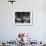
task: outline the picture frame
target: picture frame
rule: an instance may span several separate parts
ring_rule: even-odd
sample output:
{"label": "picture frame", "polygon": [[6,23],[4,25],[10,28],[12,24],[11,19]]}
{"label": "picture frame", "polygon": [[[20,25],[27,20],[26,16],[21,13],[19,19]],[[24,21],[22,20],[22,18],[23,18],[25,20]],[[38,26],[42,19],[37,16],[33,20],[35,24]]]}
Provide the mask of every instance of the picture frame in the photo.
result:
{"label": "picture frame", "polygon": [[33,11],[31,10],[17,10],[19,11],[15,11],[15,25],[18,26],[32,26],[33,22]]}

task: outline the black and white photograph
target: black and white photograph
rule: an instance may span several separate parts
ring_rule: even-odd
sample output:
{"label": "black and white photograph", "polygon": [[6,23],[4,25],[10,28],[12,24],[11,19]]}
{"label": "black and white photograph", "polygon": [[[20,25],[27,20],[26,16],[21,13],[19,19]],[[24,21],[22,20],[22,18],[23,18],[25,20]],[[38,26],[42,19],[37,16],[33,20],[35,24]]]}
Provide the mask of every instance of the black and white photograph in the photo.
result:
{"label": "black and white photograph", "polygon": [[18,25],[31,25],[32,23],[32,12],[26,11],[27,12],[22,11],[24,12],[15,12],[15,24]]}

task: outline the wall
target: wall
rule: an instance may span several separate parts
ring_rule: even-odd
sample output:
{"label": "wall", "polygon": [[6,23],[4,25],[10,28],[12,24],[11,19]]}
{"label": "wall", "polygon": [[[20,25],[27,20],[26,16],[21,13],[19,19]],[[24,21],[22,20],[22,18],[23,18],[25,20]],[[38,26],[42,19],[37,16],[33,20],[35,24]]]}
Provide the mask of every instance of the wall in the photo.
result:
{"label": "wall", "polygon": [[[46,1],[44,0],[17,0],[13,5],[9,2],[6,1],[8,0],[0,0],[0,40],[9,40],[13,39],[14,40],[17,36],[18,32],[25,32],[30,34],[32,39],[35,40],[39,41],[41,40],[45,41],[43,40],[46,40],[46,35],[45,37],[46,33]],[[33,25],[31,26],[15,26],[14,23],[14,15],[16,14],[14,14],[16,10],[31,10],[32,8],[33,12]]]}

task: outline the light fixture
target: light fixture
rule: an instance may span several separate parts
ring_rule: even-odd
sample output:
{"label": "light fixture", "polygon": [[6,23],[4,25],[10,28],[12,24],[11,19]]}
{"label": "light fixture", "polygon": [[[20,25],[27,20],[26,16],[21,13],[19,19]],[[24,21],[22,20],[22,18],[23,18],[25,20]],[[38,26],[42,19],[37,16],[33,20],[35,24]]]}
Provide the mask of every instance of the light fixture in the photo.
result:
{"label": "light fixture", "polygon": [[12,4],[17,1],[14,0],[8,0],[8,2],[11,2]]}

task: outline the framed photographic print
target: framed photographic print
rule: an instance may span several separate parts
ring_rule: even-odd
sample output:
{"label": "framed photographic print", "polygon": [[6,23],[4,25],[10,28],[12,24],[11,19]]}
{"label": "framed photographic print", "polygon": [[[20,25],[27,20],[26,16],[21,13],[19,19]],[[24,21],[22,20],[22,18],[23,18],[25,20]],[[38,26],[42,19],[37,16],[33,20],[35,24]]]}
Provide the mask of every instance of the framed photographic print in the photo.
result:
{"label": "framed photographic print", "polygon": [[23,25],[28,26],[32,25],[32,11],[15,11],[15,25],[20,26],[25,26]]}

